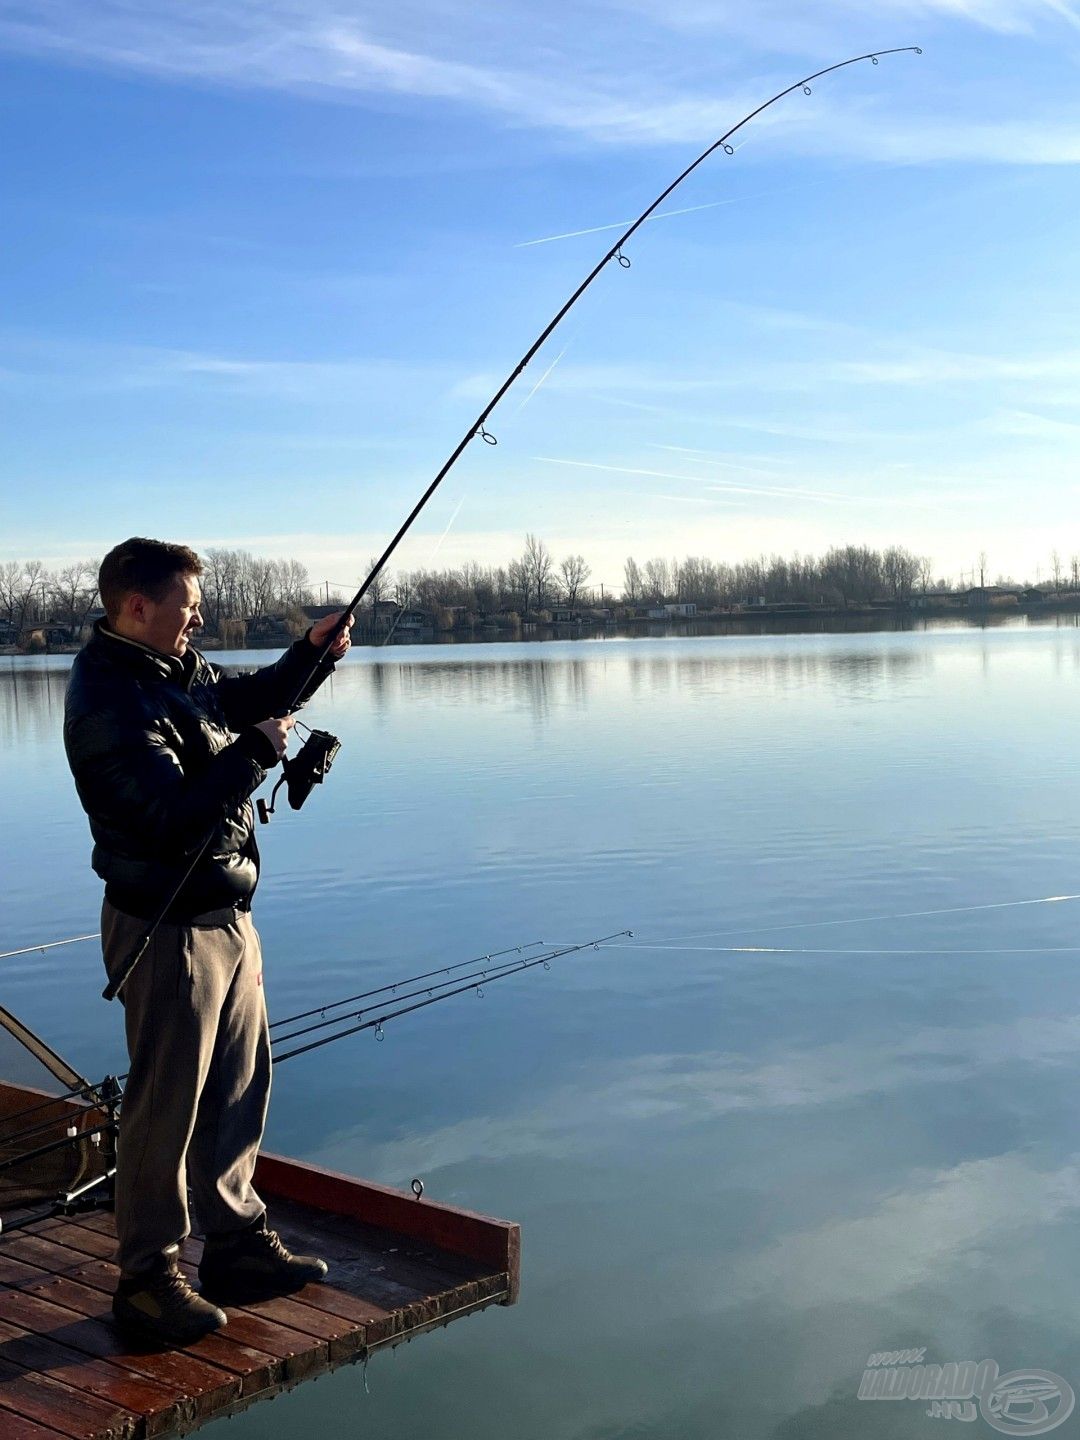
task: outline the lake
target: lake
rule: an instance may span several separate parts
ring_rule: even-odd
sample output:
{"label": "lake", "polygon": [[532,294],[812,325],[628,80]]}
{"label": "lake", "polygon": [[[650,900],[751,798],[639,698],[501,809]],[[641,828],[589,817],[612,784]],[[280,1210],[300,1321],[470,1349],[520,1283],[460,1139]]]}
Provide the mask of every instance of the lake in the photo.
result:
{"label": "lake", "polygon": [[[431,1197],[522,1223],[522,1299],[373,1359],[366,1374],[346,1369],[229,1421],[232,1437],[375,1434],[455,1440],[677,1440],[912,1437],[935,1433],[925,1402],[857,1399],[869,1353],[925,1346],[927,1362],[995,1359],[1002,1370],[1047,1369],[1080,1389],[1080,744],[1080,630],[1067,623],[885,633],[582,641],[353,651],[306,716],[344,741],[332,774],[298,815],[284,805],[260,836],[265,866],[256,904],[272,1018],[445,963],[532,941],[571,942],[630,928],[634,939],[557,961],[431,1008],[286,1064],[276,1075],[267,1148],[400,1187],[420,1175]],[[101,890],[60,744],[67,658],[0,660],[0,789],[4,807],[1,951],[97,930]],[[0,999],[92,1077],[124,1066],[120,1010],[101,1001],[101,958],[93,942],[0,962]],[[266,653],[215,658],[265,664]]]}

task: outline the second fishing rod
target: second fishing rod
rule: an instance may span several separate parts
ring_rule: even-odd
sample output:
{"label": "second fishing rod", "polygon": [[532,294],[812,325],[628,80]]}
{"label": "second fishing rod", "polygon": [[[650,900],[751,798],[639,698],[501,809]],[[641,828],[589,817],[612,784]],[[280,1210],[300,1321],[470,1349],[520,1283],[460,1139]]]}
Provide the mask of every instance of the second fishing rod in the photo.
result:
{"label": "second fishing rod", "polygon": [[[632,265],[623,248],[675,190],[715,152],[734,153],[730,140],[754,119],[797,90],[810,95],[813,82],[827,75],[867,61],[877,67],[881,58],[903,53],[922,54],[921,46],[903,46],[868,52],[828,65],[787,86],[751,110],[700,153],[632,221],[549,320],[492,395],[413,506],[320,646],[302,683],[297,686],[285,714],[293,714],[344,628],[350,625],[359,606],[422,511],[471,443],[478,439],[491,446],[498,442],[486,427],[491,414],[563,320],[613,260],[624,270]],[[315,784],[323,782],[341,746],[338,740],[327,731],[313,730],[294,759],[283,759],[283,780],[288,786],[289,804],[299,810]],[[217,833],[216,823],[192,853],[180,880],[160,905],[154,919],[102,993],[105,999],[115,999],[146,952],[157,929],[173,909]],[[267,820],[273,809],[260,803],[260,818]]]}

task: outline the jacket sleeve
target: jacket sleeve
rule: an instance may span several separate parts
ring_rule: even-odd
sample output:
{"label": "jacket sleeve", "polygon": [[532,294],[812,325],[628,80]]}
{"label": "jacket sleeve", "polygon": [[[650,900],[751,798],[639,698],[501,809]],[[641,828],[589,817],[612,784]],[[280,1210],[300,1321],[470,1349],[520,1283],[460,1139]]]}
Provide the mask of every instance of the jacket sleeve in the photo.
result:
{"label": "jacket sleeve", "polygon": [[318,650],[305,635],[296,641],[275,663],[245,675],[221,677],[216,688],[226,722],[230,729],[238,731],[274,716],[283,715],[290,706],[296,706],[310,698],[334,669],[336,663],[327,657],[318,661]]}
{"label": "jacket sleeve", "polygon": [[69,759],[81,800],[91,819],[119,830],[155,852],[166,842],[180,854],[199,844],[229,807],[242,804],[263,781],[269,768],[277,763],[272,743],[260,730],[244,729],[237,739],[214,755],[203,771],[193,778],[185,775],[178,755],[162,734],[140,725],[138,716],[126,717],[117,710],[105,706],[79,716],[66,727],[65,736]]}

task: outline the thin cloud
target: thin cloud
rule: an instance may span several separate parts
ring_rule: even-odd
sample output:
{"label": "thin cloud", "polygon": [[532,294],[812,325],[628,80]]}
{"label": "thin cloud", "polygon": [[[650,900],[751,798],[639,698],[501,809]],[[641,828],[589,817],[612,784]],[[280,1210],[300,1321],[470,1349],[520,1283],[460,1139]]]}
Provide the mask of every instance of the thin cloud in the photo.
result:
{"label": "thin cloud", "polygon": [[[571,134],[596,144],[665,145],[706,143],[793,76],[770,65],[767,75],[747,56],[738,73],[756,78],[718,87],[714,73],[686,74],[685,43],[672,36],[679,19],[652,5],[639,7],[639,39],[649,40],[651,64],[642,64],[637,46],[620,47],[606,24],[601,48],[575,25],[573,51],[527,6],[510,2],[492,26],[480,27],[467,13],[432,16],[416,5],[366,7],[361,24],[329,0],[300,5],[291,0],[237,0],[144,1],[140,6],[109,0],[89,6],[76,0],[0,0],[0,48],[69,63],[146,73],[160,78],[232,87],[273,89],[333,100],[402,96],[489,112],[512,124]],[[1079,116],[1052,110],[1034,114],[1030,96],[1016,95],[1013,116],[990,122],[956,113],[955,100],[945,92],[920,107],[942,106],[939,117],[912,123],[907,105],[895,114],[896,87],[883,87],[874,106],[863,99],[855,112],[831,79],[812,98],[812,125],[799,95],[755,121],[755,132],[771,131],[776,149],[911,163],[957,159],[1067,165],[1080,161]],[[934,17],[1003,34],[1032,33],[1041,25],[1078,27],[1077,12],[1070,0],[892,0],[889,8],[898,18]],[[745,6],[713,6],[697,23],[717,35],[739,35],[761,53],[775,54],[778,35],[797,34],[806,8],[785,0],[748,19]],[[800,69],[850,31],[851,17],[865,8],[847,0],[821,5],[795,56]]]}

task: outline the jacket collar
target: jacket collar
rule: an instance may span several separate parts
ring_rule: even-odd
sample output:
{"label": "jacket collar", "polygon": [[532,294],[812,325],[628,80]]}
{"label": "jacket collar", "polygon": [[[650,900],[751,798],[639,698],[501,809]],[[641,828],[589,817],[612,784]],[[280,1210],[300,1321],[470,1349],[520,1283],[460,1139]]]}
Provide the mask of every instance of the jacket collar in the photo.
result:
{"label": "jacket collar", "polygon": [[93,642],[114,663],[119,664],[148,679],[171,680],[187,688],[200,662],[198,653],[191,649],[184,658],[167,655],[126,636],[121,635],[109,628],[105,620],[97,620],[93,628]]}

